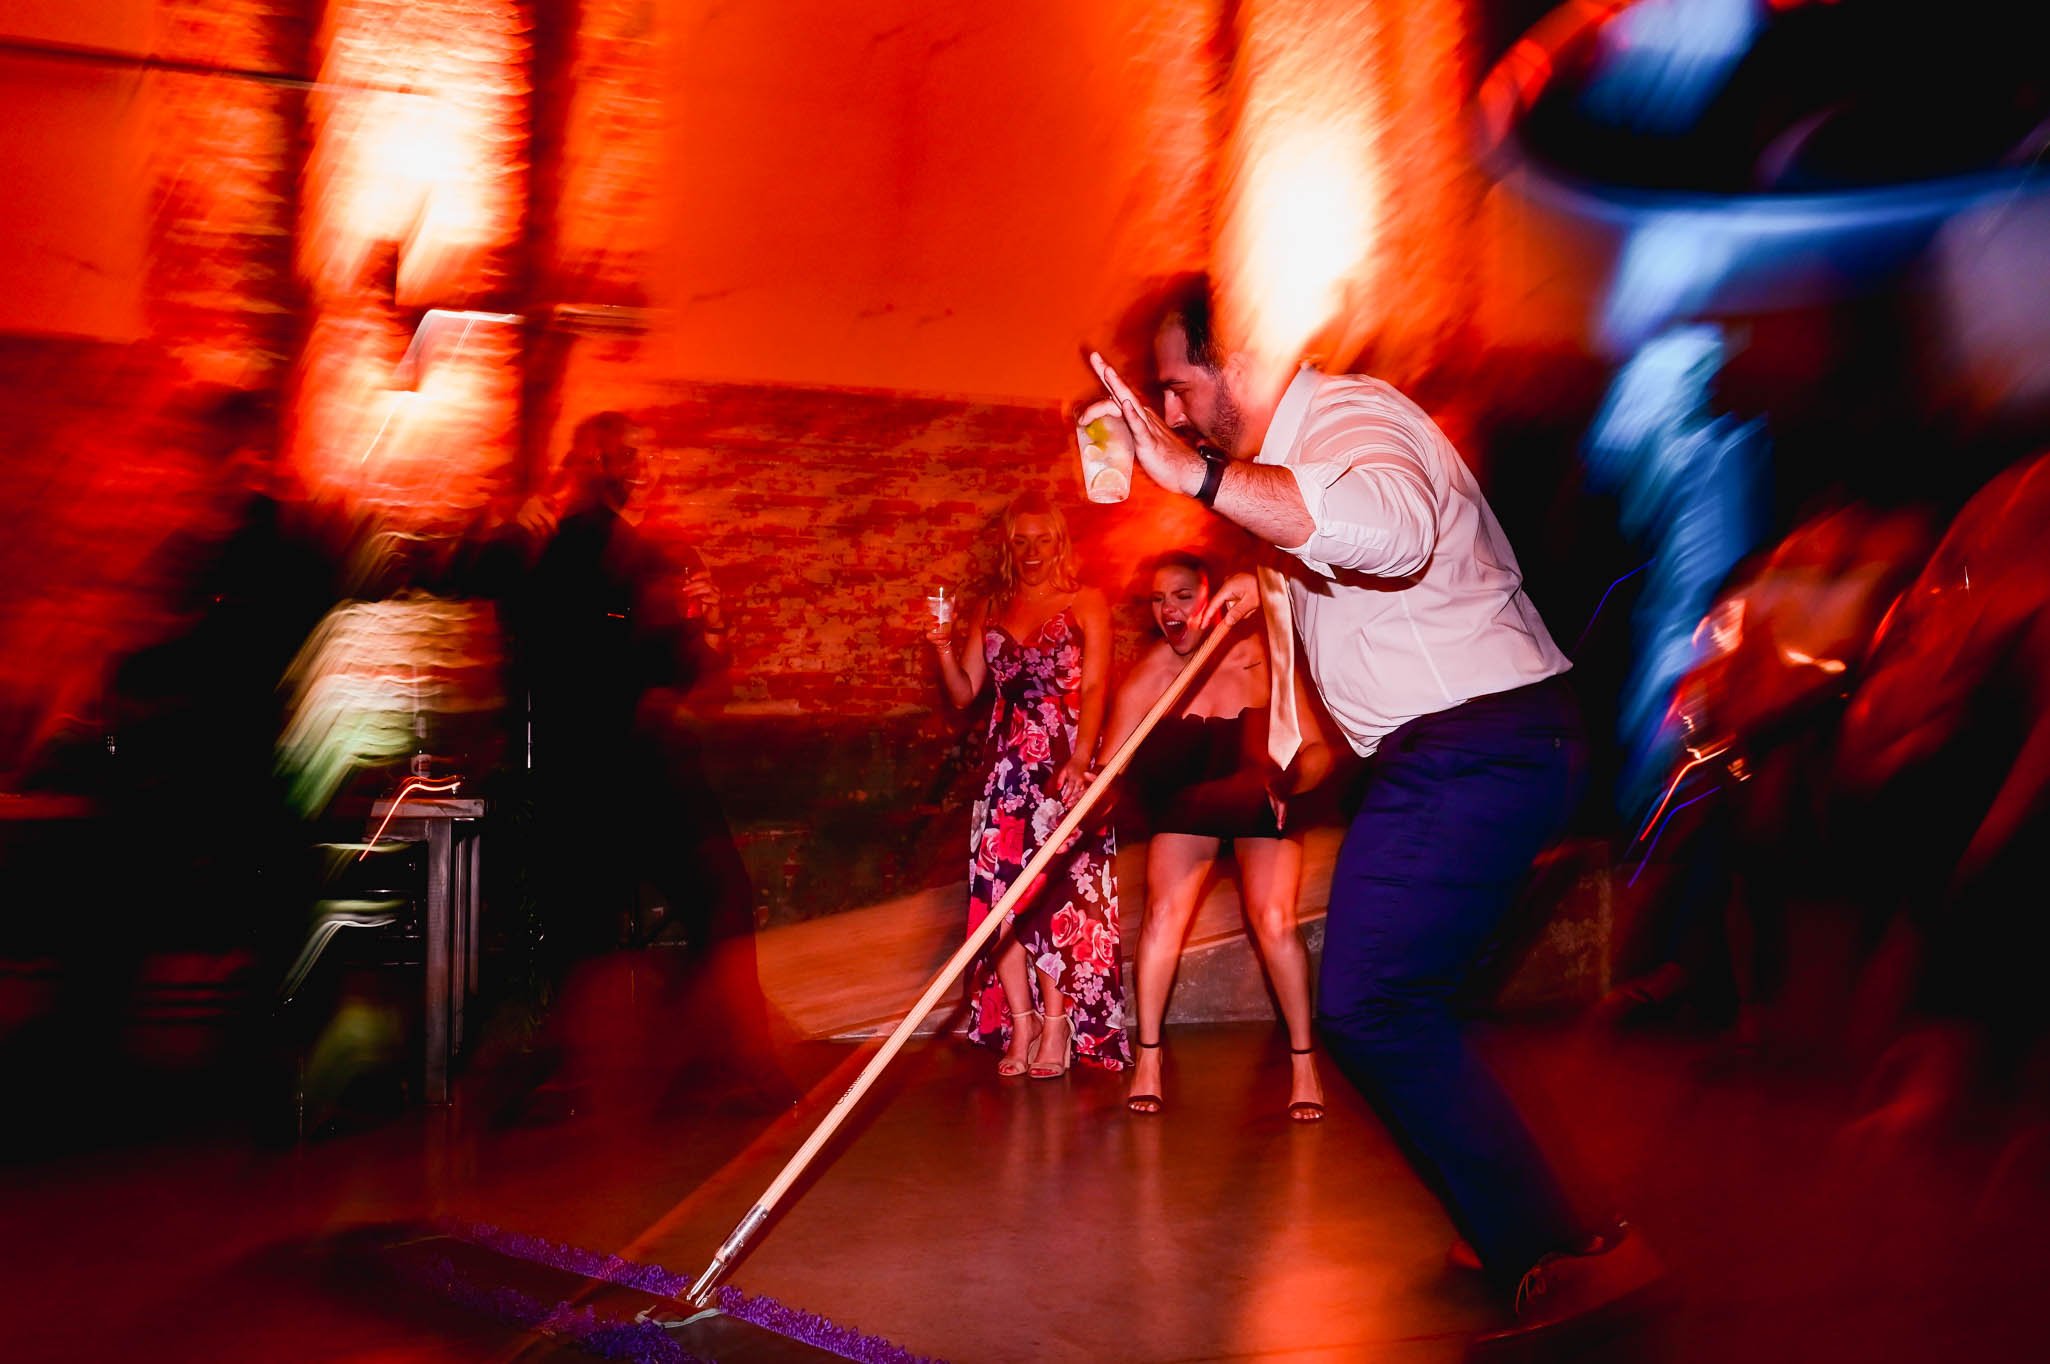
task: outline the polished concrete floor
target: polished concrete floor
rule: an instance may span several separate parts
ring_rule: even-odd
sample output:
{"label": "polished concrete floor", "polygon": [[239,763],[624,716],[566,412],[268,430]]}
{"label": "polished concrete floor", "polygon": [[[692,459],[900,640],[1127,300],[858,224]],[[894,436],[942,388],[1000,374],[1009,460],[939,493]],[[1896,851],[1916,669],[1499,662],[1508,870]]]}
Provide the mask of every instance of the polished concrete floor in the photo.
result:
{"label": "polished concrete floor", "polygon": [[[1332,1116],[1314,1128],[1288,1124],[1282,1046],[1271,1029],[1241,1023],[1170,1033],[1169,1111],[1154,1120],[1126,1116],[1119,1077],[1083,1072],[1050,1084],[998,1080],[988,1054],[927,1040],[907,1051],[734,1275],[737,1285],[955,1364],[1010,1361],[1455,1360],[1500,1316],[1476,1281],[1444,1264],[1452,1229],[1365,1104],[1331,1077]],[[775,1051],[796,1105],[676,1063],[704,1035],[702,1019],[677,1015],[661,952],[620,957],[590,989],[578,1058],[539,1091],[523,1092],[486,1048],[449,1109],[373,1115],[287,1149],[265,1148],[233,1124],[162,1116],[82,1150],[19,1156],[0,1170],[0,1360],[493,1361],[565,1357],[564,1350],[383,1270],[378,1246],[433,1218],[481,1224],[694,1273],[844,1086],[859,1058],[849,1045],[781,1043]],[[1528,1024],[1489,1031],[1501,1066],[1591,1208],[1624,1208],[1663,1251],[1680,1292],[1641,1328],[1555,1357],[1693,1360],[2035,1359],[2050,1349],[2039,1307],[2050,1201],[2050,1141],[2007,1111],[1912,1139],[1847,1128],[1858,1086],[1825,1066],[1734,1062],[1707,1042],[1671,1035],[1618,1039],[1577,1026]]]}

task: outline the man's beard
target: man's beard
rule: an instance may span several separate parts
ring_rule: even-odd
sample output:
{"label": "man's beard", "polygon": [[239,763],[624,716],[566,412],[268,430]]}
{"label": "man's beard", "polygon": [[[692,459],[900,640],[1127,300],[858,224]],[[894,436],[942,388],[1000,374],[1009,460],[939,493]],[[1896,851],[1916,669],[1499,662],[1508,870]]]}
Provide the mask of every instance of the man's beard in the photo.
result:
{"label": "man's beard", "polygon": [[1228,457],[1235,455],[1244,426],[1243,412],[1227,386],[1221,380],[1217,387],[1214,417],[1211,430],[1204,433],[1207,443]]}

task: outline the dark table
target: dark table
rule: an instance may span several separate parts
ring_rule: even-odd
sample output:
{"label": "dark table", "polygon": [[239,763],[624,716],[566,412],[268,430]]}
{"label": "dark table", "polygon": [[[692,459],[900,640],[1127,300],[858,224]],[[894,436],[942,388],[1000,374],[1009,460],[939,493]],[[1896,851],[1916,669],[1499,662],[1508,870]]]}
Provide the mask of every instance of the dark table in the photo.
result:
{"label": "dark table", "polygon": [[478,980],[482,861],[482,833],[486,804],[482,799],[413,795],[399,801],[377,800],[370,807],[371,828],[382,841],[425,842],[428,848],[424,932],[425,949],[424,1020],[425,1036],[425,1098],[430,1104],[447,1104],[452,1061],[462,1047],[466,1008]]}

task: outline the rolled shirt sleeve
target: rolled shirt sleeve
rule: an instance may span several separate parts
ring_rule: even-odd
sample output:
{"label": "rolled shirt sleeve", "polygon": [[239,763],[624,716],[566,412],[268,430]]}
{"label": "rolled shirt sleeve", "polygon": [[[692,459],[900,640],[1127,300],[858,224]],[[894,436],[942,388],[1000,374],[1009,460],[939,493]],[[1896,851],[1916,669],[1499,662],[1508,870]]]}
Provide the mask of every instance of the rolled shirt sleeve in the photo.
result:
{"label": "rolled shirt sleeve", "polygon": [[1364,426],[1356,419],[1345,427],[1342,439],[1320,439],[1307,432],[1301,459],[1289,466],[1315,529],[1301,545],[1280,548],[1312,565],[1347,569],[1378,577],[1409,578],[1425,571],[1437,543],[1437,497],[1423,448],[1422,434],[1408,430],[1398,414],[1381,414]]}

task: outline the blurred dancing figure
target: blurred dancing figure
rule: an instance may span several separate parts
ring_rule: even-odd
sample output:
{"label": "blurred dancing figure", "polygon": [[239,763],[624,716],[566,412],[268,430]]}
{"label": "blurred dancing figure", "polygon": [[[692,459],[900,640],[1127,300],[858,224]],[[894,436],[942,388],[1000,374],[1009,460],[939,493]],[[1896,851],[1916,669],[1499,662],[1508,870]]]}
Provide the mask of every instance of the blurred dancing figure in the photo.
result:
{"label": "blurred dancing figure", "polygon": [[[270,1048],[270,994],[292,955],[315,884],[306,828],[297,819],[279,771],[278,744],[285,719],[280,686],[296,652],[335,598],[335,572],[309,525],[305,506],[277,455],[275,410],[264,395],[235,390],[202,398],[196,416],[205,471],[203,515],[168,541],[145,577],[166,587],[164,634],[119,664],[112,679],[108,731],[113,757],[106,797],[109,845],[121,851],[104,874],[109,890],[106,913],[66,916],[78,938],[70,981],[86,987],[72,1036],[96,1049],[141,1000],[150,959],[195,953],[253,984],[236,992],[240,1040],[256,1061]],[[89,1090],[132,1097],[131,1085],[112,1079]],[[78,1073],[103,1073],[102,1060],[76,1061]],[[258,1087],[244,1084],[239,1100],[255,1098]]]}
{"label": "blurred dancing figure", "polygon": [[[1602,1011],[1620,1022],[1647,1008],[1700,1003],[1710,987],[1734,986],[1736,1051],[1747,1052],[1767,1041],[1764,1019],[1788,981],[1790,920],[1796,904],[1818,905],[1843,895],[1857,854],[1844,842],[1845,822],[1834,816],[1833,768],[1846,695],[1863,675],[1874,634],[1885,612],[1927,557],[1932,534],[1922,511],[1852,501],[1819,512],[1731,578],[1692,635],[1698,661],[1678,679],[1666,720],[1683,745],[1658,788],[1637,840],[1647,861],[1659,846],[1679,865],[1650,922],[1650,970],[1613,990]],[[1669,828],[1680,809],[1699,805],[1684,830]]]}
{"label": "blurred dancing figure", "polygon": [[[528,700],[530,762],[548,809],[552,841],[565,850],[553,880],[562,943],[580,954],[609,946],[618,936],[617,917],[634,887],[628,878],[645,878],[663,892],[688,937],[699,945],[752,930],[752,896],[724,848],[731,844],[715,799],[696,766],[676,767],[678,735],[656,720],[657,703],[719,680],[727,667],[726,628],[719,592],[697,551],[667,552],[636,524],[647,468],[628,419],[606,411],[581,422],[549,494],[529,501],[519,514],[533,564],[514,592],[513,636],[517,666]],[[660,810],[640,821],[636,860],[599,852],[620,845],[604,833],[616,819],[603,797],[620,795],[636,811]]]}
{"label": "blurred dancing figure", "polygon": [[635,965],[609,955],[622,942],[648,940],[635,908],[640,887],[652,888],[668,910],[656,940],[686,949],[659,962],[674,996],[662,1037],[638,1042],[679,1054],[679,1095],[692,1103],[708,1093],[780,1102],[787,1085],[772,1047],[772,1018],[757,975],[753,887],[682,705],[716,695],[729,670],[726,615],[714,577],[695,548],[661,545],[641,527],[652,474],[631,421],[621,412],[601,412],[582,421],[548,491],[528,500],[498,542],[518,559],[502,584],[515,670],[513,694],[527,697],[527,745],[539,835],[524,852],[535,860],[545,928],[544,964],[565,990],[558,1027],[582,1065],[591,1066],[620,1044],[602,1001],[611,992],[633,999],[646,990],[623,980]]}
{"label": "blurred dancing figure", "polygon": [[1879,1067],[1859,1132],[1894,1139],[1963,1113],[1977,1086],[2039,1071],[2050,1031],[2039,953],[2032,949],[2046,837],[2050,837],[2050,554],[2050,457],[2036,457],[1997,477],[1963,507],[1921,574],[1883,621],[1867,673],[1853,694],[1839,750],[1839,772],[1852,792],[1880,797],[1869,808],[1889,821],[1867,838],[1875,885],[1891,886],[1903,910],[1879,962],[1868,970],[1866,1003],[1896,1040]]}
{"label": "blurred dancing figure", "polygon": [[1618,372],[1586,437],[1584,455],[1591,489],[1617,496],[1621,527],[1650,559],[1633,609],[1633,662],[1619,704],[1618,728],[1625,755],[1617,793],[1626,817],[1643,819],[1686,736],[1675,732],[1668,704],[1676,681],[1701,658],[1696,629],[1726,578],[1765,533],[1769,455],[1762,421],[1741,422],[1717,410],[1714,389],[1730,346],[1718,326],[1689,325],[1672,328],[1645,343]]}

